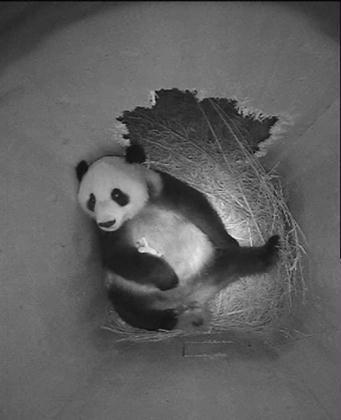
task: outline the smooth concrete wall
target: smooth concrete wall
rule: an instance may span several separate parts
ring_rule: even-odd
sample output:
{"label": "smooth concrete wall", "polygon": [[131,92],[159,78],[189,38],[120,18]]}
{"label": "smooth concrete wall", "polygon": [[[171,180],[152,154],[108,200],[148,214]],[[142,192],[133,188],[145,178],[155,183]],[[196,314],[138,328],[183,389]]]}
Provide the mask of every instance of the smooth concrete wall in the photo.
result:
{"label": "smooth concrete wall", "polygon": [[[338,419],[339,369],[336,338],[339,330],[336,315],[340,291],[338,171],[339,159],[339,67],[336,4],[309,3],[259,2],[105,2],[17,3],[3,2],[0,6],[0,149],[1,313],[1,418],[13,420],[68,419],[230,419],[237,420]],[[293,345],[277,349],[263,348],[261,344],[248,348],[231,345],[224,359],[183,358],[181,341],[155,344],[117,344],[110,333],[99,330],[106,302],[100,279],[100,268],[88,223],[77,207],[74,168],[79,159],[94,157],[111,149],[113,119],[124,110],[147,105],[149,90],[172,87],[202,89],[207,95],[249,97],[249,105],[270,113],[282,115],[292,122],[281,142],[275,145],[263,163],[270,166],[280,160],[279,169],[289,190],[289,204],[308,238],[310,274],[305,278],[311,293],[303,338]]]}

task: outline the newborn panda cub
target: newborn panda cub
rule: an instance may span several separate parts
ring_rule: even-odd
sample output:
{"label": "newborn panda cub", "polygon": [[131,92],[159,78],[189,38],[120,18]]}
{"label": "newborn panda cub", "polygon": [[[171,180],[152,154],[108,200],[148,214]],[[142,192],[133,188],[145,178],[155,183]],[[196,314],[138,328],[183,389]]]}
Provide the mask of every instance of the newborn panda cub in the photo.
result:
{"label": "newborn panda cub", "polygon": [[81,209],[95,221],[100,240],[102,260],[105,271],[105,283],[109,298],[120,317],[131,326],[148,330],[173,330],[186,313],[195,313],[194,324],[199,326],[202,321],[200,314],[207,302],[223,288],[241,277],[266,272],[274,265],[278,255],[279,237],[274,235],[261,247],[241,247],[235,239],[229,235],[217,213],[203,194],[181,181],[166,173],[148,168],[144,165],[145,155],[143,148],[137,144],[127,147],[125,156],[105,156],[89,164],[83,160],[75,167],[79,183],[78,198]]}

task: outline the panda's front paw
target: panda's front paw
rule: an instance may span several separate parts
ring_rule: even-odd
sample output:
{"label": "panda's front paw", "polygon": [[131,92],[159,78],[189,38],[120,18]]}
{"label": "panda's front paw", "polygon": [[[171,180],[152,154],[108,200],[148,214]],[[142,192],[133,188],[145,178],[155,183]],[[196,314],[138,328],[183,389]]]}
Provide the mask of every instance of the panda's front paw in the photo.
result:
{"label": "panda's front paw", "polygon": [[168,331],[172,330],[177,326],[178,320],[178,313],[173,309],[167,309],[163,312],[159,328],[160,330],[164,330]]}
{"label": "panda's front paw", "polygon": [[162,253],[153,248],[148,244],[147,240],[144,237],[139,240],[136,241],[136,245],[139,253],[147,253],[158,257],[162,257]]}

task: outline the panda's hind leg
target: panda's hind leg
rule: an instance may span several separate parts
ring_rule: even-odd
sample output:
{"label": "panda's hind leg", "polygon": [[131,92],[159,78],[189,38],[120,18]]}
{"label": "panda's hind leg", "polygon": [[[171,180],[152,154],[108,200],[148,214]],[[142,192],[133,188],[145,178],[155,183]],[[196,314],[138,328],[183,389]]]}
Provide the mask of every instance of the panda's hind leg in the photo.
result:
{"label": "panda's hind leg", "polygon": [[265,245],[257,247],[241,247],[226,251],[223,250],[218,252],[214,266],[214,282],[225,282],[229,280],[232,282],[236,280],[240,277],[251,275],[264,273],[270,270],[274,265],[278,259],[280,239],[278,235],[274,235],[267,241]]}
{"label": "panda's hind leg", "polygon": [[[158,293],[152,292],[147,293],[135,291],[128,288],[121,287],[120,283],[117,284],[113,281],[107,283],[107,290],[108,296],[118,314],[122,319],[133,327],[148,330],[171,330],[175,328],[178,322],[178,311],[172,308],[154,308],[154,301],[159,297]],[[120,282],[119,278],[114,277]]]}
{"label": "panda's hind leg", "polygon": [[244,276],[259,274],[269,271],[274,265],[278,259],[279,249],[279,236],[275,235],[270,238],[265,245],[257,247],[236,247],[232,249],[224,250],[220,249],[216,251],[215,257],[211,264],[204,269],[200,275],[184,288],[179,287],[162,292],[162,298],[155,305],[158,309],[167,308],[173,308],[178,317],[180,328],[183,323],[187,325],[189,320],[192,326],[199,327],[207,324],[209,311],[206,311],[206,303],[217,294],[220,290]]}

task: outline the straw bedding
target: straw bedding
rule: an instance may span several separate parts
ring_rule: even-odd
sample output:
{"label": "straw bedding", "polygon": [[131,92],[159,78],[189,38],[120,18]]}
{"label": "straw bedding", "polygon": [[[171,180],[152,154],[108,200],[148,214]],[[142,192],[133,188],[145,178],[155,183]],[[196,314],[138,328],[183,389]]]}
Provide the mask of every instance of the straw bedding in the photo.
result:
{"label": "straw bedding", "polygon": [[280,262],[267,274],[243,278],[228,286],[209,302],[208,309],[210,316],[209,325],[197,331],[176,330],[169,332],[152,332],[135,329],[124,323],[110,307],[104,328],[116,333],[118,340],[145,341],[161,340],[180,335],[209,334],[231,331],[257,333],[265,336],[277,329],[285,328],[287,321],[300,303],[304,294],[305,286],[302,273],[302,234],[288,208],[278,175],[264,169],[257,155],[264,154],[264,145],[279,128],[281,121],[277,117],[247,112],[239,106],[237,101],[223,98],[206,98],[199,100],[195,92],[173,89],[156,91],[150,108],[136,108],[132,111],[126,111],[118,119],[128,129],[124,137],[127,142],[137,142],[143,145],[148,155],[147,166],[168,172],[206,194],[221,217],[229,233],[243,245],[262,245],[272,234],[279,234],[281,238]]}

